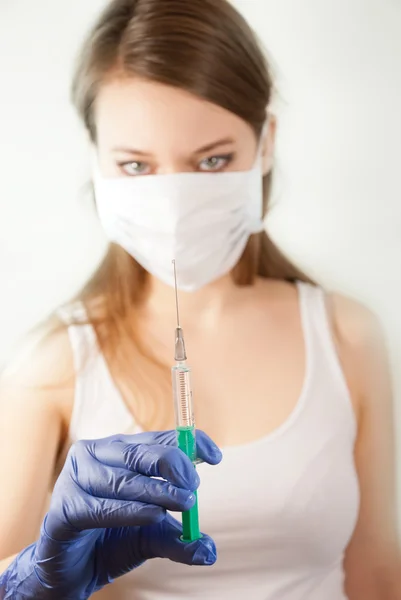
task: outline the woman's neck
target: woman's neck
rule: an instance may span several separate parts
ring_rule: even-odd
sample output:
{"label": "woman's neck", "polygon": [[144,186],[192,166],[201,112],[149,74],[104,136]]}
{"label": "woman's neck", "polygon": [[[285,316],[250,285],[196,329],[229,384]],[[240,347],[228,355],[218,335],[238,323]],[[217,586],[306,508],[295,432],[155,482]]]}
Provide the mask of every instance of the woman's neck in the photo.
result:
{"label": "woman's neck", "polygon": [[[194,292],[185,292],[178,289],[178,296],[180,320],[184,327],[186,323],[192,323],[196,314],[196,322],[205,326],[209,323],[215,323],[220,316],[235,300],[240,289],[234,283],[230,274]],[[174,288],[167,285],[151,277],[148,296],[144,306],[145,311],[148,317],[154,317],[172,324],[176,322],[176,300]]]}

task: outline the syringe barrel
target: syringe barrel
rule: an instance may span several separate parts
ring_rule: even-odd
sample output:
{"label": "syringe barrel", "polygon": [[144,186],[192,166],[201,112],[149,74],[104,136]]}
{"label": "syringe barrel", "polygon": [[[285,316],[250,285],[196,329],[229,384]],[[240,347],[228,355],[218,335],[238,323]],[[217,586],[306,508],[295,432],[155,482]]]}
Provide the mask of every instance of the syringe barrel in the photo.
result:
{"label": "syringe barrel", "polygon": [[176,424],[176,428],[190,428],[195,426],[191,381],[190,382],[191,373],[190,369],[184,362],[180,362],[172,367],[172,378],[174,401]]}

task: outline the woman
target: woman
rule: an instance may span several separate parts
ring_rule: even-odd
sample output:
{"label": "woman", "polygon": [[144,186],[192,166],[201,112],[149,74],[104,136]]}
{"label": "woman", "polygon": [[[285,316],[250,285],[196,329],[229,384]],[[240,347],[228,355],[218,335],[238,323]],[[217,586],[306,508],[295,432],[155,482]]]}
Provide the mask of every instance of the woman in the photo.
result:
{"label": "woman", "polygon": [[[74,100],[94,147],[94,184],[99,217],[112,243],[107,256],[76,302],[59,312],[60,324],[5,378],[1,420],[8,425],[1,439],[1,479],[9,483],[0,500],[1,555],[6,557],[34,540],[51,480],[72,442],[109,436],[174,428],[169,370],[172,359],[172,333],[176,322],[171,260],[176,258],[181,316],[193,375],[196,424],[224,449],[220,466],[199,465],[201,528],[217,542],[218,562],[208,569],[189,569],[177,563],[151,561],[105,588],[99,595],[118,599],[237,598],[267,599],[382,600],[398,597],[398,553],[394,491],[391,395],[385,357],[376,320],[365,308],[344,297],[325,294],[282,255],[263,230],[261,216],[267,212],[276,120],[268,113],[273,87],[266,63],[248,26],[226,0],[115,0],[110,2],[89,36],[81,56],[74,84]],[[74,449],[72,471],[83,474],[86,459]],[[79,492],[58,485],[56,498],[62,503]],[[108,485],[113,486],[113,474],[101,480]]]}

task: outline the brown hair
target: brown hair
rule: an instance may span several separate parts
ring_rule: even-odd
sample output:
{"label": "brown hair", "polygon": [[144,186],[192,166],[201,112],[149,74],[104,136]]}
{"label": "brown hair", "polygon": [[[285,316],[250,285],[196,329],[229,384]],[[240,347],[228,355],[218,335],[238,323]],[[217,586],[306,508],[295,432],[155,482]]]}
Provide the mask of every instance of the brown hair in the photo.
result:
{"label": "brown hair", "polygon": [[[261,135],[273,89],[272,78],[265,58],[251,29],[242,17],[227,0],[111,0],[88,36],[80,56],[73,84],[73,101],[92,140],[96,143],[96,125],[94,117],[94,107],[100,86],[110,78],[136,76],[182,89],[222,107],[237,115],[251,125],[257,136]],[[141,341],[134,308],[139,306],[146,296],[147,272],[120,247],[112,244],[104,260],[79,296],[86,308],[89,322],[94,326],[100,347],[106,358],[115,379],[120,383],[130,377],[130,388],[135,390],[137,418],[145,428],[154,424],[156,414],[160,417],[162,407],[158,404],[152,414],[150,403],[139,403],[138,399],[151,396],[145,392],[151,382],[166,380],[161,374],[167,370]],[[256,276],[292,281],[309,279],[281,253],[266,233],[262,232],[251,237],[241,258],[231,273],[237,285],[252,285]],[[264,211],[267,212],[271,183],[271,174],[264,178]],[[158,425],[162,425],[162,418],[158,418]]]}

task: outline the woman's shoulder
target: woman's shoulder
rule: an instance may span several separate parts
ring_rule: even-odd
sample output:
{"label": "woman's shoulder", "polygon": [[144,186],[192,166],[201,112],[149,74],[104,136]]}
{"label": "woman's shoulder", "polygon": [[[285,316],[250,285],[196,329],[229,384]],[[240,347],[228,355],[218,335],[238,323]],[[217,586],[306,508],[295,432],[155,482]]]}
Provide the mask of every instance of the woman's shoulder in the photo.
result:
{"label": "woman's shoulder", "polygon": [[391,385],[390,380],[389,363],[384,332],[378,315],[364,304],[348,296],[336,293],[329,293],[327,297],[328,312],[332,325],[333,335],[335,339],[340,359],[349,388],[357,409],[363,411],[371,409],[384,398],[391,395],[389,389]]}
{"label": "woman's shoulder", "polygon": [[39,411],[50,411],[54,413],[64,421],[69,419],[74,401],[75,377],[73,358],[67,327],[56,315],[28,334],[15,351],[1,374],[0,381],[0,402],[13,406],[17,409],[24,411],[25,407]]}
{"label": "woman's shoulder", "polygon": [[68,385],[70,378],[74,376],[72,353],[69,341],[68,329],[59,317],[55,315],[27,334],[14,350],[1,375],[2,382],[17,382],[28,387],[56,385],[64,383]]}
{"label": "woman's shoulder", "polygon": [[383,336],[382,328],[378,316],[369,308],[364,304],[348,296],[337,293],[327,293],[327,300],[328,308],[334,329],[343,345],[345,345],[354,350],[367,350],[382,342]]}
{"label": "woman's shoulder", "polygon": [[257,288],[263,299],[274,299],[280,302],[292,302],[295,306],[298,302],[298,287],[303,286],[312,290],[319,290],[319,294],[323,293],[330,322],[338,337],[345,343],[352,346],[360,346],[365,347],[367,343],[375,343],[381,338],[382,334],[380,323],[376,314],[364,304],[346,295],[327,291],[322,286],[309,282],[291,282],[283,280],[259,278]]}

